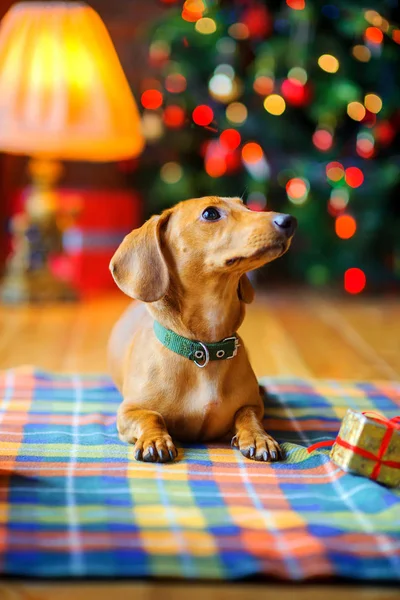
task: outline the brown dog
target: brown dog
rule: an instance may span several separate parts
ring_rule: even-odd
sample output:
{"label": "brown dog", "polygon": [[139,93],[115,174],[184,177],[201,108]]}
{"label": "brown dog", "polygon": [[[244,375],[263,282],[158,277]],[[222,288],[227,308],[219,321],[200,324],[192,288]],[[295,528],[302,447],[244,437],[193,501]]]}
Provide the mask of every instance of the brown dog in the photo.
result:
{"label": "brown dog", "polygon": [[[293,217],[272,212],[252,212],[237,198],[204,197],[183,202],[149,220],[140,228],[127,235],[111,260],[110,269],[117,284],[124,293],[144,303],[131,306],[114,327],[109,344],[109,363],[113,378],[124,398],[118,410],[117,424],[120,438],[135,445],[135,456],[138,460],[164,462],[175,459],[177,452],[171,437],[184,441],[213,440],[233,435],[232,443],[248,458],[267,461],[280,459],[279,444],[262,428],[263,404],[256,379],[242,342],[235,333],[243,321],[245,311],[244,304],[252,302],[254,293],[246,273],[279,257],[287,251],[297,223]],[[178,354],[158,339],[154,329],[155,320],[167,331],[167,340],[175,339],[174,333],[185,338],[182,347],[187,348],[194,344],[191,356]],[[211,344],[227,339],[221,346]]]}

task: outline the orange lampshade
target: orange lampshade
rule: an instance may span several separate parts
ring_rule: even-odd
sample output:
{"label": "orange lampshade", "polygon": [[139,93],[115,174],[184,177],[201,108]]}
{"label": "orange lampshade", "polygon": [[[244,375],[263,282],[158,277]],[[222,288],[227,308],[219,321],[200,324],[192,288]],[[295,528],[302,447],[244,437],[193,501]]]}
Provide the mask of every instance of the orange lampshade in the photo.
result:
{"label": "orange lampshade", "polygon": [[139,155],[144,145],[138,110],[109,35],[99,15],[85,3],[65,2],[22,2],[13,6],[3,19],[0,28],[0,148],[7,152],[69,160],[109,161],[122,159]]}

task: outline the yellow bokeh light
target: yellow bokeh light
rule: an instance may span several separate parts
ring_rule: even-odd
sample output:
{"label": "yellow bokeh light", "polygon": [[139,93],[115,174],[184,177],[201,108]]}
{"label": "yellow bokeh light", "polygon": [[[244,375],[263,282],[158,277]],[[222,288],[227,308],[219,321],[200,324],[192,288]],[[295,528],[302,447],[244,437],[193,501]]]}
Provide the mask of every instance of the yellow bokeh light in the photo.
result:
{"label": "yellow bokeh light", "polygon": [[163,165],[160,171],[160,176],[162,180],[166,183],[171,184],[177,183],[181,179],[183,172],[182,167],[178,163],[174,162],[168,162]]}
{"label": "yellow bokeh light", "polygon": [[229,104],[226,110],[226,116],[228,120],[232,123],[239,124],[243,123],[247,118],[248,112],[246,106],[243,104],[238,102],[234,102]]}
{"label": "yellow bokeh light", "polygon": [[371,59],[371,54],[370,49],[363,45],[355,45],[352,50],[352,53],[355,58],[361,62],[367,62]]}
{"label": "yellow bokeh light", "polygon": [[207,35],[211,34],[215,32],[217,28],[215,21],[213,19],[206,17],[200,19],[196,22],[195,27],[196,31],[202,34]]}
{"label": "yellow bokeh light", "polygon": [[367,10],[364,14],[364,18],[371,24],[377,27],[381,26],[383,20],[379,13],[373,10]]}
{"label": "yellow bokeh light", "polygon": [[273,115],[278,116],[282,114],[285,111],[286,105],[285,101],[281,95],[275,94],[271,94],[265,98],[264,103],[264,107],[266,111]]}
{"label": "yellow bokeh light", "polygon": [[354,120],[358,121],[362,121],[365,116],[366,112],[365,107],[359,102],[350,102],[347,107],[347,114]]}
{"label": "yellow bokeh light", "polygon": [[228,32],[230,36],[237,40],[243,40],[248,38],[249,36],[249,30],[246,24],[238,22],[239,23],[235,23],[229,27]]}
{"label": "yellow bokeh light", "polygon": [[318,62],[319,67],[326,72],[331,73],[335,73],[338,71],[339,67],[339,63],[338,59],[333,56],[328,54],[324,54],[319,57]]}
{"label": "yellow bokeh light", "polygon": [[380,97],[374,94],[368,94],[365,96],[364,103],[366,108],[371,112],[376,114],[379,113],[382,108],[382,101]]}

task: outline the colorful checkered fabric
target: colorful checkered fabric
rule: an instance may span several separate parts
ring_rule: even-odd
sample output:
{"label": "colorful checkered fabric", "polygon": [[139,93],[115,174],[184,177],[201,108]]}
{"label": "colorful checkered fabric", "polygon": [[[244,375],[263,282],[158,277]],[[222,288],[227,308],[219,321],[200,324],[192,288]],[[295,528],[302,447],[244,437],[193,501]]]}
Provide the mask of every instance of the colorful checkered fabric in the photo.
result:
{"label": "colorful checkered fabric", "polygon": [[196,444],[180,447],[177,463],[164,465],[136,463],[132,447],[118,440],[115,423],[119,394],[105,376],[56,376],[26,368],[0,374],[0,572],[6,575],[57,577],[159,577],[229,579],[260,575],[298,581],[317,576],[348,577],[358,579],[392,580],[400,579],[400,491],[391,490],[369,480],[345,473],[331,463],[325,450],[308,455],[306,447],[316,441],[334,438],[348,406],[356,410],[378,410],[390,418],[399,413],[400,386],[392,383],[346,383],[318,381],[263,379],[268,389],[266,428],[281,442],[286,456],[283,462],[268,464],[250,461],[225,444]]}

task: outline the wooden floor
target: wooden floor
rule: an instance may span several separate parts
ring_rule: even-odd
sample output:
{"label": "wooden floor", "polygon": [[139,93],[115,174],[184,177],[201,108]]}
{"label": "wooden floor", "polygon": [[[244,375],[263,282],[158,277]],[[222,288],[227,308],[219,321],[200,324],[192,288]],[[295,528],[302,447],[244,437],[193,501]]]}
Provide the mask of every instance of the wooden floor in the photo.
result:
{"label": "wooden floor", "polygon": [[[270,375],[349,379],[400,379],[400,303],[392,299],[364,299],[357,297],[331,299],[295,291],[291,294],[260,297],[247,310],[246,318],[241,330],[257,375]],[[128,302],[122,295],[114,295],[80,304],[30,307],[0,307],[0,369],[32,363],[42,368],[62,372],[97,372],[106,370],[106,344],[110,329]]]}
{"label": "wooden floor", "polygon": [[[258,376],[267,375],[351,379],[400,380],[400,304],[393,299],[368,299],[353,297],[335,299],[297,292],[259,297],[249,308],[241,332],[249,351],[253,366]],[[60,372],[102,372],[106,370],[105,347],[111,327],[127,303],[124,297],[116,295],[75,305],[26,307],[0,307],[0,369],[26,364],[34,364],[39,367]],[[56,584],[5,582],[0,584],[0,600],[95,600],[157,600],[185,600],[189,597],[193,600],[249,600],[253,599],[300,600],[335,600],[340,594],[342,598],[382,600],[398,597],[398,589],[363,586],[263,584],[254,585],[238,584],[161,584],[141,582],[106,584]]]}

